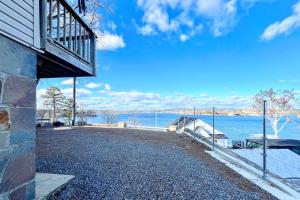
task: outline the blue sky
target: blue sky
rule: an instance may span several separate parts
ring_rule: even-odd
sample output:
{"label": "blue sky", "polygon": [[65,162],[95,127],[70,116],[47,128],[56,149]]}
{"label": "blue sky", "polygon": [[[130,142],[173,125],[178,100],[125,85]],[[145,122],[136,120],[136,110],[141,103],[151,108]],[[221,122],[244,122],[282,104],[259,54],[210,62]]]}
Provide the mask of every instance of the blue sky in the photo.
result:
{"label": "blue sky", "polygon": [[[159,0],[136,0],[130,1],[116,0],[112,6],[113,13],[100,10],[101,19],[97,31],[99,35],[97,58],[97,77],[78,79],[78,97],[80,105],[95,109],[142,109],[188,107],[247,107],[251,105],[253,95],[262,89],[291,89],[300,90],[300,1],[292,0]],[[61,88],[67,96],[71,95],[71,81],[67,79],[46,79],[39,82],[38,89],[38,98],[44,92],[46,88],[53,85]]]}

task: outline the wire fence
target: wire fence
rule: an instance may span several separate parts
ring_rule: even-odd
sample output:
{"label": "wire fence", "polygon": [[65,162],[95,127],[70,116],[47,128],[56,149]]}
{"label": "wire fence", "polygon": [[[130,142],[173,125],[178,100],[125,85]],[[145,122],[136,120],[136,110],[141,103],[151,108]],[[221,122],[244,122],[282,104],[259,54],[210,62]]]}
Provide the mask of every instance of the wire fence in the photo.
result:
{"label": "wire fence", "polygon": [[[216,146],[223,149],[227,149],[237,155],[246,160],[247,163],[254,163],[255,167],[262,171],[262,175],[264,178],[269,174],[275,175],[287,180],[300,188],[300,133],[299,128],[294,128],[299,126],[299,119],[295,116],[289,116],[289,118],[294,118],[294,122],[290,122],[285,126],[283,121],[278,124],[279,127],[283,127],[281,134],[274,133],[274,128],[267,116],[263,117],[264,112],[253,114],[241,114],[237,113],[227,114],[220,114],[223,109],[214,108],[210,115],[195,115],[200,122],[196,122],[196,127],[192,124],[185,124],[184,131],[200,138],[207,140],[212,144],[212,148]],[[184,115],[186,120],[194,115]],[[288,132],[292,130],[295,132]]]}

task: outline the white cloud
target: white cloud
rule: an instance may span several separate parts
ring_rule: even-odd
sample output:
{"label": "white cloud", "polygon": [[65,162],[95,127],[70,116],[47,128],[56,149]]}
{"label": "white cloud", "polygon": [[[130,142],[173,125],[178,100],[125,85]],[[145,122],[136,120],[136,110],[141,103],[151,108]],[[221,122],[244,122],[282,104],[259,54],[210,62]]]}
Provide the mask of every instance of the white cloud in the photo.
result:
{"label": "white cloud", "polygon": [[[202,32],[198,30],[200,26],[203,28],[203,23],[211,30],[212,34],[216,37],[226,34],[235,25],[238,5],[237,4],[237,0],[184,0],[186,1],[178,0],[137,0],[137,5],[139,9],[143,11],[142,25],[138,27],[138,32],[146,36],[153,35],[157,33],[178,34],[181,41],[185,41],[192,36],[193,36]],[[188,33],[190,34],[183,34],[183,32]]]}
{"label": "white cloud", "polygon": [[[83,88],[77,88],[76,91],[76,95],[79,96],[83,96],[88,95],[92,93],[91,91]],[[61,92],[66,96],[69,98],[73,96],[73,88],[65,88],[67,89],[62,89]]]}
{"label": "white cloud", "polygon": [[206,94],[198,96],[188,95],[178,93],[170,96],[163,96],[158,93],[149,92],[131,91],[108,91],[102,90],[97,97],[86,98],[82,99],[86,105],[88,105],[96,109],[114,109],[118,110],[147,109],[160,108],[158,109],[179,108],[191,108],[195,106],[199,108],[205,108],[209,107],[216,106],[220,108],[246,108],[252,106],[252,98],[248,96],[244,97],[236,96],[231,96],[226,98],[222,98],[212,97]]}
{"label": "white cloud", "polygon": [[122,36],[116,34],[108,33],[110,32],[106,32],[102,33],[98,33],[97,49],[102,50],[114,50],[122,48],[124,48],[126,45]]}
{"label": "white cloud", "polygon": [[85,85],[87,88],[93,89],[96,88],[100,88],[102,85],[102,83],[96,83],[92,82]]}
{"label": "white cloud", "polygon": [[45,95],[47,90],[45,89],[39,89],[36,91],[36,95],[37,99],[39,99],[44,95]]}
{"label": "white cloud", "polygon": [[156,33],[156,31],[151,27],[153,26],[151,26],[147,24],[148,25],[146,25],[142,27],[138,27],[138,32],[142,34],[143,35],[148,36],[157,34]]}
{"label": "white cloud", "polygon": [[109,84],[104,84],[104,88],[106,91],[110,91],[111,89],[111,85]]}
{"label": "white cloud", "polygon": [[283,83],[287,82],[288,83],[298,83],[300,80],[298,79],[290,79],[284,80],[286,79],[282,79],[278,80],[278,82]]}
{"label": "white cloud", "polygon": [[[73,78],[71,78],[66,80],[65,80],[60,83],[63,85],[73,85],[73,81],[74,83]],[[77,80],[76,83],[78,84]]]}
{"label": "white cloud", "polygon": [[198,95],[203,98],[208,97],[208,94],[206,93],[201,93],[203,94]]}
{"label": "white cloud", "polygon": [[112,88],[110,84],[104,83],[106,84],[102,83],[98,83],[92,82],[87,84],[84,86],[90,89],[100,88],[102,87],[103,89],[107,91],[111,90],[111,88]]}
{"label": "white cloud", "polygon": [[197,1],[196,2],[196,10],[200,15],[202,14],[206,15],[210,17],[214,17],[218,15],[222,10],[222,1],[220,0],[208,0],[210,1],[204,0],[199,0]]}
{"label": "white cloud", "polygon": [[45,95],[47,90],[42,88],[43,89],[38,89],[36,92],[37,106],[38,108],[42,108],[43,107],[42,96]]}
{"label": "white cloud", "polygon": [[[206,108],[210,107],[215,106],[219,108],[243,108],[248,107],[252,105],[252,98],[248,96],[243,97],[234,95],[226,98],[220,98],[209,95],[205,93],[197,95],[188,95],[179,93],[175,93],[171,95],[164,96],[159,93],[152,92],[132,91],[121,91],[105,90],[110,88],[105,88],[103,83],[103,89],[97,93],[91,91],[83,88],[77,88],[77,101],[80,105],[84,105],[89,109],[104,109],[127,110],[139,110],[137,109],[145,110],[149,109],[150,110],[156,108],[163,109],[190,108],[194,107],[201,108]],[[45,93],[46,89],[38,89],[37,92],[38,103],[38,107],[41,107],[41,96]],[[72,98],[73,92],[73,88],[62,89],[62,91],[68,98]]]}
{"label": "white cloud", "polygon": [[294,5],[293,8],[293,14],[290,16],[281,21],[276,22],[268,26],[265,30],[261,36],[261,39],[267,41],[271,40],[280,35],[284,34],[286,35],[290,33],[295,29],[300,27],[300,1]]}
{"label": "white cloud", "polygon": [[[100,24],[100,18],[101,18],[99,14],[95,14],[87,13],[85,17],[86,21],[91,21],[92,18],[93,22],[92,26],[98,38],[97,37],[97,42],[96,46],[98,50],[116,50],[122,48],[124,48],[126,45],[124,41],[123,37],[117,34],[116,33],[117,26],[116,25],[113,21],[108,21],[105,23]],[[103,30],[105,31],[99,31],[101,30],[99,29]]]}
{"label": "white cloud", "polygon": [[180,35],[180,40],[183,42],[187,42],[185,41],[189,40],[189,36],[185,34],[181,34],[183,35]]}

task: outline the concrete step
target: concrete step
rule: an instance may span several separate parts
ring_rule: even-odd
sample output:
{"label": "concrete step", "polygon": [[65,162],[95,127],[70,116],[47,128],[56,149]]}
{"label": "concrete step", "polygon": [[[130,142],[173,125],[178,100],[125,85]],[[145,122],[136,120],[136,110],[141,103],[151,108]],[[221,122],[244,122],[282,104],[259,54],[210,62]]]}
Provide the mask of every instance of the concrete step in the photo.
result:
{"label": "concrete step", "polygon": [[36,173],[35,182],[36,180],[36,200],[46,200],[48,196],[52,195],[59,191],[75,177],[71,175],[52,174],[40,173]]}

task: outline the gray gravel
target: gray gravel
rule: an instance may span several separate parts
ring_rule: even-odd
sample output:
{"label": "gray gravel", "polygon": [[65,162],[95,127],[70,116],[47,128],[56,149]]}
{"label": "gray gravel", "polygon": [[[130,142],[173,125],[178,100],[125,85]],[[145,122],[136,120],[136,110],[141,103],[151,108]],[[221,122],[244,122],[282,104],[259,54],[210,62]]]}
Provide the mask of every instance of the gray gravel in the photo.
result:
{"label": "gray gravel", "polygon": [[235,199],[276,199],[245,180],[204,153],[204,147],[185,137],[180,137],[171,133],[166,133],[117,129],[83,128],[70,131],[38,131],[37,162],[37,172],[65,174],[76,175],[75,179],[58,194],[50,199]]}

